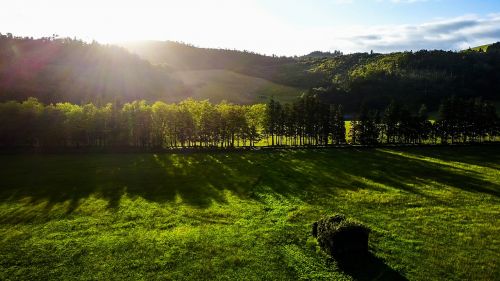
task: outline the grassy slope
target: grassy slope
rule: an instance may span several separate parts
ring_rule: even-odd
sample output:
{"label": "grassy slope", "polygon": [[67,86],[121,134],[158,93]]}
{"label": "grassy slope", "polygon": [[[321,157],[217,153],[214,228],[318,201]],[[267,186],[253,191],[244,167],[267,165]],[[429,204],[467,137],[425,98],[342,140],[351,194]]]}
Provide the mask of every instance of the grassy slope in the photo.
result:
{"label": "grassy slope", "polygon": [[[164,279],[287,280],[306,279],[347,280],[355,278],[360,280],[402,278],[413,280],[492,280],[500,276],[498,261],[500,257],[500,197],[500,148],[490,147],[314,150],[226,153],[87,155],[1,156],[0,225],[0,279],[41,280],[52,279],[71,280]],[[339,270],[337,265],[323,256],[310,237],[310,224],[318,218],[336,212],[342,212],[367,224],[374,230],[370,238],[371,251],[376,257],[370,265],[359,270]]]}
{"label": "grassy slope", "polygon": [[193,91],[193,97],[197,99],[209,99],[213,102],[218,102],[225,100],[235,103],[245,104],[268,102],[269,97],[273,96],[278,100],[285,102],[291,101],[298,97],[302,92],[302,90],[274,83],[264,79],[240,74],[225,70],[219,70],[213,69],[211,70],[179,71],[174,73],[174,77],[182,81],[190,87]]}
{"label": "grassy slope", "polygon": [[485,52],[489,49],[487,48],[492,44],[488,44],[486,45],[478,46],[470,49],[476,51],[481,51]]}

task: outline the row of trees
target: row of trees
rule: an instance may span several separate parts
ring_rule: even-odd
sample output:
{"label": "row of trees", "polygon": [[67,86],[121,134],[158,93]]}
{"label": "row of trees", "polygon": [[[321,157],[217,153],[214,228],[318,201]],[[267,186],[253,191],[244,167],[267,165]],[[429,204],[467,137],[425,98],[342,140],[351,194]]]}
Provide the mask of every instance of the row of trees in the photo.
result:
{"label": "row of trees", "polygon": [[121,107],[111,104],[100,107],[91,104],[79,105],[68,103],[44,105],[33,97],[23,102],[8,102],[0,104],[0,145],[7,146],[54,147],[120,147],[125,146],[147,148],[186,147],[219,147],[252,146],[261,139],[257,129],[262,127],[266,109],[265,105],[240,106],[223,102],[215,105],[205,101],[196,101],[189,99],[177,104],[167,104],[163,102],[148,104],[144,101],[136,101],[125,104]]}
{"label": "row of trees", "polygon": [[265,131],[270,138],[271,145],[317,145],[340,144],[346,143],[346,139],[345,135],[346,131],[344,116],[341,105],[329,105],[321,101],[317,95],[304,95],[291,104],[287,104],[283,105],[275,100],[271,99],[267,107],[266,117],[264,127]]}
{"label": "row of trees", "polygon": [[480,99],[471,99],[467,100],[453,97],[443,100],[440,107],[438,120],[430,121],[426,106],[422,105],[417,114],[413,114],[406,108],[393,101],[382,113],[376,111],[369,111],[363,106],[360,111],[359,117],[351,122],[349,133],[351,143],[371,145],[381,143],[417,144],[426,143],[474,143],[486,141],[493,141],[500,133],[500,125],[495,106]]}
{"label": "row of trees", "polygon": [[[401,144],[476,142],[493,141],[499,134],[499,123],[494,106],[479,99],[469,100],[450,98],[443,101],[440,111],[440,119],[430,122],[424,105],[416,115],[394,101],[382,112],[361,108],[357,117],[349,122],[345,122],[342,106],[325,104],[316,95],[304,95],[291,104],[283,104],[272,99],[267,105],[236,105],[224,102],[217,104],[189,99],[176,104],[160,102],[149,104],[144,101],[136,101],[119,106],[111,104],[99,107],[92,104],[78,105],[69,103],[43,104],[33,98],[20,103],[15,101],[0,103],[0,146],[53,147],[129,147],[152,148],[191,147],[229,147],[262,145],[267,146],[320,146],[349,144],[375,145],[382,143]],[[346,139],[346,130],[349,134]]]}

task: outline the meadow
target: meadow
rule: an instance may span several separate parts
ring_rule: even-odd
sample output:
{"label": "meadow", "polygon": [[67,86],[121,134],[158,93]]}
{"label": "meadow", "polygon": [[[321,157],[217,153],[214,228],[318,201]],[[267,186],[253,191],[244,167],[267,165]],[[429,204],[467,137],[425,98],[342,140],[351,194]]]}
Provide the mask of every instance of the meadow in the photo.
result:
{"label": "meadow", "polygon": [[207,70],[177,71],[173,73],[174,77],[180,80],[188,86],[191,91],[191,97],[201,100],[208,99],[213,102],[220,102],[224,100],[238,104],[244,104],[265,103],[271,97],[282,102],[289,102],[293,101],[302,94],[305,90],[275,83],[264,79],[241,74],[226,70],[213,69]]}
{"label": "meadow", "polygon": [[[495,280],[500,274],[500,146],[485,146],[390,148],[366,148],[196,152],[153,154],[35,154],[0,155],[0,280],[297,280]],[[319,250],[311,234],[311,224],[320,217],[340,212],[371,227],[370,244],[371,259],[365,263],[348,267],[342,266]]]}

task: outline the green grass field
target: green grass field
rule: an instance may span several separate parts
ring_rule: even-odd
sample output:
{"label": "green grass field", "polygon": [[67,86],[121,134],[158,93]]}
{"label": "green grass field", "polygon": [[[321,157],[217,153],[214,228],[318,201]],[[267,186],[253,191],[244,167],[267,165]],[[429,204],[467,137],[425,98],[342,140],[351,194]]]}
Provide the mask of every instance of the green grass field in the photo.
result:
{"label": "green grass field", "polygon": [[304,90],[282,85],[260,78],[245,75],[225,70],[210,69],[212,70],[182,71],[174,72],[174,76],[182,81],[191,88],[193,92],[191,96],[196,99],[210,99],[211,102],[219,102],[223,100],[239,104],[267,103],[271,96],[282,102],[291,102],[301,95]]}
{"label": "green grass field", "polygon": [[[0,155],[0,280],[321,280],[496,280],[500,274],[500,146],[444,147],[381,149],[286,150],[223,153],[144,154]],[[354,270],[341,268],[321,252],[310,235],[311,223],[323,216],[340,212],[371,227],[370,250],[374,257],[372,261]]]}
{"label": "green grass field", "polygon": [[479,46],[472,48],[471,49],[471,50],[478,51],[486,52],[488,49],[488,47],[492,44],[489,44],[485,45]]}

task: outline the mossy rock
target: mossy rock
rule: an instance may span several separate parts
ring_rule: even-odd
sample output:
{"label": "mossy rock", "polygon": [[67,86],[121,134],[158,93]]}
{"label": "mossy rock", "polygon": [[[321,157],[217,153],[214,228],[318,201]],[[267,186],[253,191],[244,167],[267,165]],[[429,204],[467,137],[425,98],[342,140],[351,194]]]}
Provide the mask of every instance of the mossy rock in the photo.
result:
{"label": "mossy rock", "polygon": [[322,250],[334,257],[341,257],[367,255],[368,251],[368,241],[370,230],[368,227],[356,221],[347,218],[343,215],[336,215],[322,219],[314,223],[312,232],[313,236],[317,238],[319,244]]}

